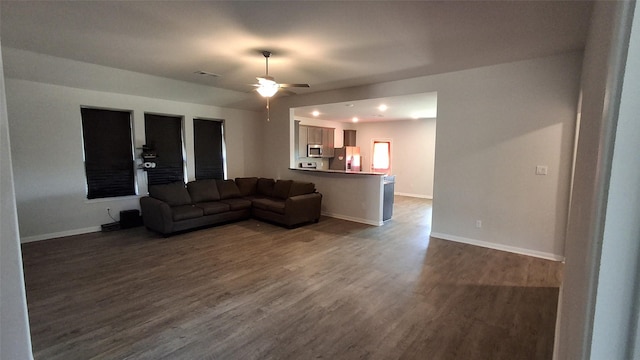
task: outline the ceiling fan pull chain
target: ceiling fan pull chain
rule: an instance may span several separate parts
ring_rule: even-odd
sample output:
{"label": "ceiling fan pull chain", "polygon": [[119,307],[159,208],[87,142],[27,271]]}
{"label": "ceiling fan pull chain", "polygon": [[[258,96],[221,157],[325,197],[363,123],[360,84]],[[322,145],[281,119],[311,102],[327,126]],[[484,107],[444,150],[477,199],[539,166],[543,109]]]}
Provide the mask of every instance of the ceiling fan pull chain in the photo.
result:
{"label": "ceiling fan pull chain", "polygon": [[267,117],[267,122],[270,122],[270,105],[269,98],[267,98],[266,101]]}

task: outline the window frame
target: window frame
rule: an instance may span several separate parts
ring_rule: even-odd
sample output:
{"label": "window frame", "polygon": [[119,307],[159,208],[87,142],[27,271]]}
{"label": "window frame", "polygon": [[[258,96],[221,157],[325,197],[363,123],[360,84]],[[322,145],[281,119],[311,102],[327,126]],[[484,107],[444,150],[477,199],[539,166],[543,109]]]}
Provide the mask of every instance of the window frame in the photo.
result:
{"label": "window frame", "polygon": [[[371,146],[371,172],[382,172],[387,174],[391,174],[392,164],[392,139],[388,138],[376,138],[372,139]],[[376,143],[388,143],[388,168],[375,168],[375,153]]]}

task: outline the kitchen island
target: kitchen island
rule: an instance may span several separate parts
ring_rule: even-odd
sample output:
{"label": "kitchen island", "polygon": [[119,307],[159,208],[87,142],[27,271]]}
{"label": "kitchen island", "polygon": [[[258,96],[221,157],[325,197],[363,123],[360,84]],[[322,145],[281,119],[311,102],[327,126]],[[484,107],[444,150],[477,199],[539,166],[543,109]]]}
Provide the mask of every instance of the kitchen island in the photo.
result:
{"label": "kitchen island", "polygon": [[301,181],[313,182],[319,192],[323,194],[322,215],[378,226],[383,225],[384,183],[385,173],[339,170],[330,170],[299,168],[291,167],[286,177]]}

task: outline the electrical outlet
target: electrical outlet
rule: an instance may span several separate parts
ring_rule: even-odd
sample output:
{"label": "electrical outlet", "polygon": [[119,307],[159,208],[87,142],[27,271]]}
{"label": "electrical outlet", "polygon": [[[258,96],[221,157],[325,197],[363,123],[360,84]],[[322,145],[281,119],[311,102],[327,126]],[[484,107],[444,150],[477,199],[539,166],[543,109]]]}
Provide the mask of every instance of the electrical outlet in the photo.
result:
{"label": "electrical outlet", "polygon": [[537,165],[536,168],[536,175],[547,175],[548,171],[548,166],[544,165]]}
{"label": "electrical outlet", "polygon": [[482,221],[480,220],[476,220],[476,228],[481,228],[482,226]]}

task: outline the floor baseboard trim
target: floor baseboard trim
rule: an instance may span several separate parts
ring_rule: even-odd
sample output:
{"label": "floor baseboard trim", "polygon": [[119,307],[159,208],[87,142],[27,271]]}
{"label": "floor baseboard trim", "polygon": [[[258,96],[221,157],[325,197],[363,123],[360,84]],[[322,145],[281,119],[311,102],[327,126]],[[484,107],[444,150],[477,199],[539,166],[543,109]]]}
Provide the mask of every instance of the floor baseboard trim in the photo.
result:
{"label": "floor baseboard trim", "polygon": [[429,195],[415,194],[410,193],[394,192],[394,195],[396,195],[410,197],[419,198],[433,200],[433,196]]}
{"label": "floor baseboard trim", "polygon": [[517,247],[489,242],[441,233],[431,232],[430,236],[435,238],[462,243],[498,250],[545,259],[556,261],[564,262],[564,256],[562,256],[550,253],[533,250]]}
{"label": "floor baseboard trim", "polygon": [[30,236],[21,238],[21,243],[26,243],[45,240],[62,237],[69,236],[77,235],[101,231],[100,225],[95,227],[90,227],[59,232]]}
{"label": "floor baseboard trim", "polygon": [[381,222],[383,221],[377,222],[365,219],[353,217],[337,214],[332,213],[322,212],[322,215],[339,219],[355,222],[361,223],[374,226],[381,226],[385,223]]}

